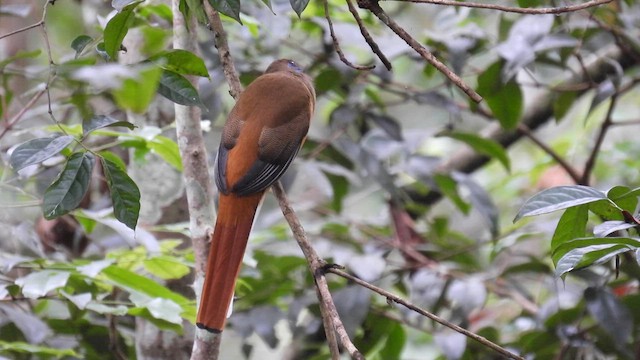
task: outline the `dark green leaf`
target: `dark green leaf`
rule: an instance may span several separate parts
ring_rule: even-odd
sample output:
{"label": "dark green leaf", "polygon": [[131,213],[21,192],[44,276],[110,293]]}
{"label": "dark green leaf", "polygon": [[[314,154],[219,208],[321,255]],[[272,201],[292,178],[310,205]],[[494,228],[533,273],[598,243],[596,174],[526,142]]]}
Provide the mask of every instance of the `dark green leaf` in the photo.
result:
{"label": "dark green leaf", "polygon": [[230,17],[235,20],[242,25],[240,18],[240,0],[208,0],[214,9],[223,14]]}
{"label": "dark green leaf", "polygon": [[640,188],[634,189],[633,190],[625,186],[615,186],[607,192],[607,197],[615,203],[618,207],[631,213],[635,212],[638,201],[638,196],[640,196]]}
{"label": "dark green leaf", "polygon": [[589,210],[600,217],[605,220],[624,220],[624,217],[620,208],[611,200],[607,199],[594,202],[589,204]]}
{"label": "dark green leaf", "polygon": [[461,198],[458,192],[457,186],[457,182],[450,177],[445,175],[439,174],[434,175],[434,180],[438,186],[439,191],[454,203],[459,210],[465,214],[468,214],[471,208],[469,204]]}
{"label": "dark green leaf", "polygon": [[[581,205],[579,206],[571,207],[565,210],[557,225],[551,241],[551,248],[552,252],[562,244],[573,239],[585,237],[586,233],[586,228],[588,216],[588,205]],[[556,264],[558,259],[554,258],[554,264]]]}
{"label": "dark green leaf", "polygon": [[493,140],[487,139],[471,133],[455,132],[449,132],[442,135],[464,142],[477,152],[496,159],[504,166],[507,171],[510,171],[510,160],[504,148],[499,144]]}
{"label": "dark green leaf", "polygon": [[307,6],[309,2],[309,0],[290,0],[290,3],[292,8],[296,13],[299,17],[300,17],[302,13]]}
{"label": "dark green leaf", "polygon": [[103,151],[99,153],[99,156],[105,158],[119,167],[121,170],[126,172],[126,165],[122,159],[113,153],[108,151]]}
{"label": "dark green leaf", "polygon": [[555,211],[560,210],[579,205],[595,202],[601,200],[608,200],[603,192],[587,186],[576,185],[574,186],[560,186],[551,188],[543,191],[533,196],[525,202],[514,219],[514,223],[524,216],[531,216],[549,213]]}
{"label": "dark green leaf", "polygon": [[553,251],[552,256],[554,259],[558,259],[556,267],[556,275],[561,276],[570,271],[605,262],[609,260],[616,255],[640,247],[640,240],[631,238],[613,237],[602,238],[596,237],[590,237],[571,240],[560,245]]}
{"label": "dark green leaf", "polygon": [[152,57],[148,60],[158,63],[157,64],[165,69],[170,70],[183,75],[193,75],[210,78],[204,61],[201,58],[189,51],[178,49],[163,52]]}
{"label": "dark green leaf", "polygon": [[17,171],[27,166],[37,164],[54,156],[73,142],[74,138],[71,136],[66,135],[63,136],[33,139],[19,145],[12,153],[10,159],[10,165]]}
{"label": "dark green leaf", "polygon": [[44,217],[49,220],[63,215],[77,208],[86,193],[88,189],[95,160],[93,154],[86,152],[76,152],[71,155],[67,161],[65,167],[54,182],[48,187],[44,194],[43,207]]}
{"label": "dark green leaf", "polygon": [[138,219],[140,208],[140,193],[136,184],[118,164],[106,158],[102,158],[103,169],[110,191],[114,212],[115,218],[130,228],[135,230]]}
{"label": "dark green leaf", "polygon": [[104,49],[111,59],[116,59],[124,38],[128,32],[129,28],[133,23],[135,15],[133,11],[137,5],[141,3],[141,1],[137,1],[126,6],[107,23],[104,30]]}
{"label": "dark green leaf", "polygon": [[593,232],[596,237],[605,237],[617,231],[625,230],[631,228],[635,227],[638,225],[624,222],[625,221],[606,221],[601,224],[594,226]]}
{"label": "dark green leaf", "polygon": [[577,97],[577,92],[562,92],[558,95],[553,103],[553,109],[554,117],[558,123],[564,117],[571,107]]}
{"label": "dark green leaf", "polygon": [[585,290],[584,295],[586,302],[586,306],[588,311],[602,328],[606,331],[618,346],[618,348],[622,348],[630,341],[633,328],[633,317],[629,310],[624,304],[620,302],[616,296],[606,289],[589,287]]}
{"label": "dark green leaf", "polygon": [[80,55],[87,45],[89,45],[93,40],[90,36],[84,35],[80,35],[73,40],[71,44],[72,50],[73,48],[76,52],[75,56],[76,58]]}
{"label": "dark green leaf", "polygon": [[122,121],[103,115],[95,115],[90,118],[83,121],[83,136],[85,136],[94,130],[106,127],[115,127],[120,126],[130,128],[128,129],[132,130],[136,127],[131,123],[126,121]]}
{"label": "dark green leaf", "polygon": [[336,69],[332,67],[324,68],[315,78],[314,83],[317,92],[320,94],[340,87],[342,83],[342,74]]}
{"label": "dark green leaf", "polygon": [[494,115],[498,120],[503,128],[508,129],[512,129],[516,127],[520,118],[523,107],[523,96],[520,87],[513,78],[506,83],[502,81],[501,71],[503,63],[500,61],[495,63],[485,70],[482,74],[478,76],[478,86],[477,91],[485,100]]}
{"label": "dark green leaf", "polygon": [[196,90],[190,82],[180,74],[168,70],[164,70],[163,69],[158,88],[158,93],[170,100],[178,104],[188,106],[197,106],[206,111],[206,109],[203,103],[202,103]]}

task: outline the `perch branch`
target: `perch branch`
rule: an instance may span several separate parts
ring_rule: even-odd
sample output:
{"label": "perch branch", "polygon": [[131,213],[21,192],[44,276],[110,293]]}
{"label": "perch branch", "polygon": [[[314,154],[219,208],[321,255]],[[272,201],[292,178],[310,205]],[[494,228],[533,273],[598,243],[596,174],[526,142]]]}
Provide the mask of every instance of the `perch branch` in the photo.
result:
{"label": "perch branch", "polygon": [[369,46],[372,52],[377,55],[380,60],[389,71],[391,71],[391,64],[378,45],[373,39],[369,33],[358,13],[358,11],[351,0],[346,0],[349,7],[349,11],[355,20],[358,27],[362,36]]}
{"label": "perch branch", "polygon": [[389,300],[401,305],[434,321],[466,336],[493,350],[510,359],[524,360],[524,358],[507,350],[483,337],[478,335],[448,321],[417,306],[383,289],[373,285],[335,267],[328,267],[326,271],[340,276],[377,293],[385,297]]}
{"label": "perch branch", "polygon": [[229,94],[236,100],[242,91],[242,87],[230,52],[226,34],[220,17],[218,12],[210,5],[209,1],[203,1],[205,12],[209,21],[209,28],[214,32],[215,46],[217,49],[225,77],[230,87]]}
{"label": "perch branch", "polygon": [[370,11],[392,30],[412,48],[424,59],[428,62],[444,75],[474,101],[479,103],[483,98],[468,85],[455,73],[439,60],[429,51],[416,40],[390,17],[384,11],[380,6],[377,0],[358,0],[358,5],[362,8]]}
{"label": "perch branch", "polygon": [[[301,224],[289,203],[281,184],[278,181],[272,188],[282,210],[283,214],[289,225],[308,263],[309,268],[314,278],[316,285],[316,289],[321,310],[323,310],[323,322],[331,324],[329,327],[325,326],[325,330],[328,339],[335,338],[335,334],[331,336],[330,332],[336,332],[341,344],[349,353],[353,359],[364,359],[364,357],[351,341],[340,318],[330,293],[325,275],[325,271],[326,263],[320,258],[311,245]],[[331,346],[332,354],[333,358],[339,359],[339,354],[333,353],[335,347]]]}
{"label": "perch branch", "polygon": [[[183,166],[183,173],[189,212],[191,238],[195,256],[195,274],[194,289],[199,303],[209,249],[209,236],[213,227],[214,212],[212,198],[213,191],[210,184],[207,155],[201,128],[201,115],[199,107],[189,107],[175,104],[176,135]],[[195,17],[186,20],[179,8],[181,0],[172,0],[174,43],[174,48],[187,50],[197,54],[198,52],[195,30],[197,25]],[[196,327],[191,359],[217,359],[220,347],[221,334],[212,334]],[[190,82],[197,90],[197,82],[195,78],[189,77]]]}
{"label": "perch branch", "polygon": [[504,6],[495,4],[472,3],[468,2],[463,2],[452,0],[397,0],[397,1],[417,3],[425,3],[437,5],[452,6],[475,8],[485,9],[524,14],[531,14],[535,15],[546,14],[558,14],[582,10],[613,2],[613,0],[593,0],[585,2],[581,4],[557,7],[539,8],[524,8]]}

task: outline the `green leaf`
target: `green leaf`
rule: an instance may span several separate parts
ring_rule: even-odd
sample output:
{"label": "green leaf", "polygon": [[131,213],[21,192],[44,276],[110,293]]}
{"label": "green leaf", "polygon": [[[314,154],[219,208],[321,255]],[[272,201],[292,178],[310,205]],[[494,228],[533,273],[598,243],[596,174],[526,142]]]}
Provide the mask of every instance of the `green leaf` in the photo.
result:
{"label": "green leaf", "polygon": [[125,7],[137,1],[138,0],[112,0],[112,7],[118,11],[119,12],[123,10],[124,8]]}
{"label": "green leaf", "polygon": [[597,237],[591,237],[576,239],[563,243],[551,254],[553,258],[558,259],[556,267],[556,275],[561,276],[570,271],[593,265],[604,263],[619,254],[627,251],[634,250],[640,247],[640,240],[632,238],[612,237],[603,238]]}
{"label": "green leaf", "polygon": [[230,17],[235,20],[242,25],[240,18],[240,0],[208,0],[212,7],[219,12],[225,15]]}
{"label": "green leaf", "polygon": [[120,126],[122,127],[126,127],[132,131],[136,126],[131,123],[126,121],[122,121],[103,115],[95,115],[90,118],[84,120],[82,125],[83,129],[83,136],[85,136],[94,130],[106,127],[116,127]]}
{"label": "green leaf", "polygon": [[1,61],[0,62],[0,69],[4,68],[6,65],[17,60],[29,58],[34,58],[39,56],[42,52],[43,51],[39,49],[37,50],[27,52],[23,51],[18,51],[15,55],[8,57]]}
{"label": "green leaf", "polygon": [[80,35],[73,40],[71,44],[72,49],[76,50],[75,58],[78,58],[87,45],[89,45],[93,40],[94,39],[89,36],[85,35]]}
{"label": "green leaf", "polygon": [[571,207],[603,200],[608,200],[603,192],[587,186],[576,185],[574,186],[560,186],[547,189],[533,196],[525,202],[514,219],[514,223],[524,216],[532,216],[549,213],[555,211],[565,209]]}
{"label": "green leaf", "polygon": [[103,169],[111,195],[115,218],[134,231],[138,220],[140,209],[140,193],[136,184],[120,166],[120,165],[106,158],[102,158]]}
{"label": "green leaf", "polygon": [[574,103],[577,96],[577,92],[562,92],[556,96],[553,105],[553,110],[554,116],[557,122],[561,121],[566,114]]}
{"label": "green leaf", "polygon": [[633,189],[633,190],[628,187],[624,186],[615,186],[607,192],[607,197],[615,203],[618,207],[631,213],[635,212],[638,202],[638,197],[640,194],[640,188]]}
{"label": "green leaf", "polygon": [[124,38],[128,32],[129,28],[132,24],[135,16],[134,11],[135,7],[143,1],[137,1],[126,6],[107,23],[104,30],[104,49],[111,59],[117,59],[118,52],[120,49]]}
{"label": "green leaf", "polygon": [[47,357],[51,356],[62,357],[69,357],[78,358],[82,357],[72,349],[61,349],[37,345],[30,344],[22,342],[8,342],[0,340],[0,353],[8,353],[12,352],[17,353],[26,353],[31,354],[37,356]]}
{"label": "green leaf", "polygon": [[189,51],[178,49],[163,52],[148,59],[154,62],[161,67],[168,70],[184,75],[193,75],[210,78],[204,61],[201,58]]}
{"label": "green leaf", "polygon": [[470,146],[477,152],[496,159],[504,166],[507,171],[510,171],[510,160],[504,148],[498,143],[492,140],[480,137],[480,136],[470,133],[456,132],[452,132],[448,133],[444,133],[443,135],[463,142]]}
{"label": "green leaf", "polygon": [[103,151],[98,154],[103,158],[105,158],[119,167],[121,170],[126,172],[127,167],[125,163],[120,157],[109,151]]}
{"label": "green leaf", "polygon": [[51,291],[59,288],[65,286],[71,273],[67,271],[51,270],[42,270],[44,271],[33,272],[26,276],[16,280],[15,283],[21,287],[23,295],[28,298],[35,299],[45,296]]}
{"label": "green leaf", "polygon": [[202,103],[196,90],[190,82],[180,74],[167,70],[163,70],[158,89],[158,93],[170,100],[178,104],[188,106],[197,106],[206,111],[206,107]]}
{"label": "green leaf", "polygon": [[179,279],[186,275],[190,272],[190,268],[179,261],[176,257],[168,256],[157,256],[150,259],[143,260],[143,267],[150,273],[162,279]]}
{"label": "green leaf", "polygon": [[512,129],[516,127],[519,121],[523,107],[523,96],[520,87],[513,78],[506,83],[503,82],[501,77],[502,61],[498,61],[485,70],[482,74],[478,76],[478,86],[477,91],[485,100],[494,115],[498,120],[503,128],[508,129]]}
{"label": "green leaf", "polygon": [[307,6],[309,2],[309,0],[290,0],[290,3],[292,8],[296,13],[299,17],[300,17],[302,13]]}
{"label": "green leaf", "polygon": [[136,80],[129,78],[124,80],[121,88],[112,91],[118,105],[127,110],[131,110],[137,113],[144,113],[153,99],[157,91],[162,70],[152,65],[151,67],[141,70]]}
{"label": "green leaf", "polygon": [[63,215],[77,208],[86,193],[88,189],[95,160],[93,154],[86,152],[76,152],[71,155],[67,161],[65,167],[54,182],[48,187],[44,194],[43,207],[44,217],[49,220]]}
{"label": "green leaf", "polygon": [[152,140],[147,143],[147,146],[155,153],[165,160],[169,164],[177,170],[183,172],[182,163],[178,145],[174,141],[169,138],[160,135],[156,135]]}
{"label": "green leaf", "polygon": [[174,292],[152,280],[128,270],[122,268],[117,266],[110,266],[102,271],[102,274],[112,283],[130,292],[137,292],[152,298],[162,298],[171,300],[182,307],[182,317],[193,321],[195,318],[195,310],[194,302],[177,293]]}
{"label": "green leaf", "polygon": [[471,208],[470,204],[463,200],[460,196],[458,192],[458,188],[457,183],[455,180],[448,176],[440,174],[435,174],[434,179],[440,192],[452,201],[460,211],[464,213],[465,215],[468,214]]}
{"label": "green leaf", "polygon": [[[588,205],[581,205],[579,206],[571,207],[565,210],[557,225],[551,241],[551,248],[552,252],[561,245],[573,239],[585,237],[586,233],[586,228],[588,217]],[[553,258],[554,264],[557,264],[558,258]]]}
{"label": "green leaf", "polygon": [[[146,307],[136,307],[128,309],[127,313],[132,316],[139,317],[147,320],[160,329],[166,331],[172,331],[180,335],[183,331],[182,324],[178,324],[167,321],[165,319],[154,316],[150,310]],[[168,308],[166,311],[170,311]]]}
{"label": "green leaf", "polygon": [[33,139],[19,145],[12,153],[10,159],[10,164],[16,171],[22,169],[27,166],[37,164],[56,155],[74,141],[74,137],[66,135],[62,136]]}

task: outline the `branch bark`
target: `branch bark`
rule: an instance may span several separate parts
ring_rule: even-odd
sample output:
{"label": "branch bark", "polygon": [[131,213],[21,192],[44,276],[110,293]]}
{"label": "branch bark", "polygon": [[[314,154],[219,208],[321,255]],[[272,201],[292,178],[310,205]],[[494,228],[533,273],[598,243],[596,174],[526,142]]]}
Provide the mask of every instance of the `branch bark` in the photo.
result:
{"label": "branch bark", "polygon": [[[190,231],[195,257],[195,278],[194,287],[198,304],[204,277],[209,247],[209,235],[213,228],[214,210],[212,200],[213,193],[209,175],[207,155],[202,134],[200,109],[196,107],[188,107],[176,104],[174,108],[175,112],[177,140],[183,164],[183,173],[190,217]],[[195,18],[185,19],[179,8],[180,0],[172,0],[174,43],[174,48],[198,53],[195,31],[197,24]],[[212,333],[196,328],[191,359],[217,359],[218,355],[221,335]],[[191,84],[197,89],[197,82],[194,78],[190,77]]]}
{"label": "branch bark", "polygon": [[332,354],[332,359],[339,359],[340,357],[335,341],[336,333],[340,341],[340,344],[346,349],[353,359],[360,360],[364,360],[364,356],[359,351],[351,341],[340,318],[330,293],[325,275],[325,269],[327,265],[318,255],[311,245],[302,226],[299,221],[297,216],[290,205],[280,182],[277,182],[272,188],[282,210],[283,214],[289,225],[304,255],[307,260],[310,271],[314,278],[318,299],[319,301],[326,332]]}

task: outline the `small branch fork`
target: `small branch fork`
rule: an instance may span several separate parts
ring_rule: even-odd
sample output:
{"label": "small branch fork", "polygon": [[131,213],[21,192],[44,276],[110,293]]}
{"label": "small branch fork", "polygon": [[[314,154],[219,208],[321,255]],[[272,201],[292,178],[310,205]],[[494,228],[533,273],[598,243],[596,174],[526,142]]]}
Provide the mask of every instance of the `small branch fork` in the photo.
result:
{"label": "small branch fork", "polygon": [[314,277],[321,307],[328,311],[328,316],[323,310],[322,314],[326,329],[333,329],[337,333],[341,344],[349,353],[353,359],[365,359],[353,344],[349,338],[340,319],[328,288],[325,273],[333,273],[386,297],[389,301],[393,301],[430,319],[464,335],[495,351],[509,359],[524,360],[524,358],[507,350],[485,338],[463,328],[412,304],[396,295],[353,276],[335,266],[326,264],[317,254],[311,245],[295,213],[291,207],[280,183],[276,183],[272,188],[278,200],[284,216],[293,232],[295,238],[307,259],[310,270]]}
{"label": "small branch fork", "polygon": [[340,356],[336,340],[336,333],[342,346],[346,349],[353,359],[364,360],[364,357],[351,341],[340,318],[330,293],[325,275],[325,269],[327,265],[318,255],[312,247],[300,222],[294,211],[290,205],[285,193],[280,182],[277,182],[272,188],[282,210],[283,214],[289,225],[293,233],[295,238],[304,254],[310,270],[313,275],[316,286],[317,295],[319,300],[324,325],[332,355],[332,359],[339,359]]}

